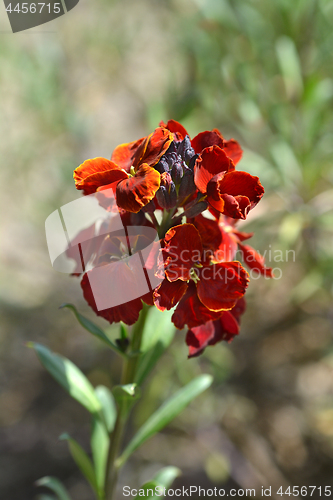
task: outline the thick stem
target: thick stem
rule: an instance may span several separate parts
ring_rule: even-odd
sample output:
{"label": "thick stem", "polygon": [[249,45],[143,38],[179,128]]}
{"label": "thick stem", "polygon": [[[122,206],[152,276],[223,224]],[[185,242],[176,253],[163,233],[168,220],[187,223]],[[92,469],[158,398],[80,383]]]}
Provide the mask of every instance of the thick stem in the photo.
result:
{"label": "thick stem", "polygon": [[[108,457],[107,466],[107,472],[105,485],[106,497],[107,500],[112,500],[115,494],[118,477],[118,469],[115,464],[120,448],[124,430],[129,413],[126,408],[120,405],[114,430],[110,436],[111,444]],[[150,307],[144,304],[137,323],[134,325],[132,334],[131,349],[132,355],[125,360],[122,373],[121,384],[128,384],[134,382],[136,370],[140,352],[143,330],[149,308]]]}

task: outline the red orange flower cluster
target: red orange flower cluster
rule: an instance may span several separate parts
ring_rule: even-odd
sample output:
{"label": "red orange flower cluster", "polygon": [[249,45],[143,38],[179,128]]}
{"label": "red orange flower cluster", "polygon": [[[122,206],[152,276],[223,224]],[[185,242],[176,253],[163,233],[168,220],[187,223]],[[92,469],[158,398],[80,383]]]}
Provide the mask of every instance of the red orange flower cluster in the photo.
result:
{"label": "red orange flower cluster", "polygon": [[[206,347],[222,340],[231,341],[239,332],[239,320],[245,309],[244,296],[250,277],[240,262],[234,260],[237,250],[241,250],[245,264],[260,274],[272,277],[272,269],[265,267],[264,260],[255,250],[242,242],[253,235],[238,231],[236,225],[237,219],[245,219],[264,194],[264,190],[258,178],[235,168],[242,156],[242,151],[237,141],[224,139],[217,129],[200,133],[191,140],[189,134],[180,123],[171,120],[166,123],[162,122],[151,135],[130,143],[120,145],[114,151],[110,159],[98,158],[87,160],[73,172],[76,187],[86,195],[97,193],[99,203],[108,210],[112,210],[111,192],[121,216],[126,232],[132,225],[155,229],[158,233],[161,250],[156,254],[152,253],[145,265],[145,272],[154,274],[159,281],[157,286],[141,296],[124,304],[98,311],[89,280],[89,270],[83,275],[81,283],[86,300],[96,313],[111,322],[122,321],[128,324],[136,323],[143,301],[163,310],[175,308],[172,318],[174,325],[179,329],[188,328],[186,339],[189,349],[189,358],[201,354]],[[126,241],[111,233],[95,238],[95,244],[88,243],[85,250],[98,266],[102,266],[107,262],[120,260]],[[136,238],[134,243],[145,246],[145,238]]]}

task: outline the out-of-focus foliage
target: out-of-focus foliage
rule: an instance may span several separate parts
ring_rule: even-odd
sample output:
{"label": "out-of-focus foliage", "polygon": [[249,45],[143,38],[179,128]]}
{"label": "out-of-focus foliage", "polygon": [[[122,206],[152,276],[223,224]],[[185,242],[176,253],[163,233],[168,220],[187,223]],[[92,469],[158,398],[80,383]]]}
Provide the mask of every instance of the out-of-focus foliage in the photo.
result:
{"label": "out-of-focus foliage", "polygon": [[[73,499],[88,500],[90,493],[70,460],[66,443],[57,440],[64,428],[88,452],[89,417],[45,373],[24,343],[29,340],[41,342],[75,362],[94,386],[118,384],[120,367],[115,355],[81,328],[69,311],[56,309],[62,302],[71,302],[85,315],[91,314],[81,296],[78,280],[51,270],[44,238],[44,220],[53,210],[77,197],[71,171],[87,157],[109,156],[117,144],[144,135],[162,119],[180,119],[193,136],[200,130],[218,127],[227,138],[234,136],[244,147],[245,153],[239,167],[261,178],[267,193],[242,228],[255,231],[254,246],[266,256],[267,263],[276,269],[277,280],[252,279],[241,334],[232,344],[207,348],[203,358],[187,361],[183,333],[177,333],[137,407],[137,415],[128,431],[128,440],[165,399],[202,372],[213,374],[216,383],[171,424],[166,431],[158,434],[133,455],[120,481],[137,487],[151,479],[162,466],[173,465],[184,471],[176,485],[191,485],[254,488],[273,486],[331,484],[333,461],[333,351],[332,347],[333,201],[333,60],[333,0],[144,0],[80,1],[76,9],[44,28],[55,33],[0,34],[0,118],[1,244],[0,295],[1,305],[0,418],[1,422],[0,497],[4,500],[33,500],[38,494],[32,483],[43,475],[60,477]],[[111,327],[109,332],[114,339],[119,333]]]}

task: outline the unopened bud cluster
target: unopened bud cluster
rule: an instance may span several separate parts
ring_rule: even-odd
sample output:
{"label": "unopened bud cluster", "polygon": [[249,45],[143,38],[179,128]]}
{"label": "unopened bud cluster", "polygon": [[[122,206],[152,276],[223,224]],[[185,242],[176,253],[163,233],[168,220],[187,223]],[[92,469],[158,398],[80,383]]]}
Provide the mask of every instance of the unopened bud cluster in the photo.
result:
{"label": "unopened bud cluster", "polygon": [[154,167],[161,175],[161,184],[159,189],[156,194],[157,201],[161,207],[168,210],[179,205],[188,197],[196,191],[196,187],[194,181],[194,167],[197,156],[191,145],[189,136],[187,136],[181,141],[173,141],[166,153],[161,157],[159,162]]}

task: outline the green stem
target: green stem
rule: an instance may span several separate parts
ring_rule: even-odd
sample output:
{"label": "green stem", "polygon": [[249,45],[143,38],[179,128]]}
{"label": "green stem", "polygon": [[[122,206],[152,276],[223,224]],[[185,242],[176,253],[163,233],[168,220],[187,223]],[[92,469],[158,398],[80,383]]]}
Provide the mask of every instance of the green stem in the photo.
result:
{"label": "green stem", "polygon": [[164,210],[163,215],[162,221],[160,225],[159,232],[158,231],[159,235],[160,238],[164,238],[165,234],[168,230],[170,228],[170,224],[171,220],[177,209],[177,207],[175,207],[168,211]]}
{"label": "green stem", "polygon": [[[115,463],[118,456],[125,426],[126,425],[129,413],[128,408],[120,405],[114,430],[110,436],[111,444],[108,455],[106,481],[105,483],[106,499],[108,500],[112,500],[115,492],[118,478],[118,468]],[[144,304],[137,323],[133,326],[131,346],[132,355],[125,360],[123,367],[123,371],[121,381],[121,385],[132,383],[134,380],[138,361],[140,354],[140,350],[144,326],[149,309],[148,305]]]}

